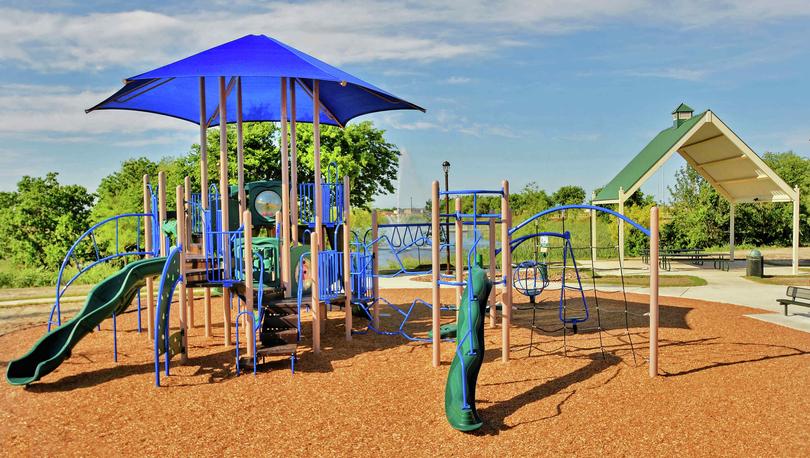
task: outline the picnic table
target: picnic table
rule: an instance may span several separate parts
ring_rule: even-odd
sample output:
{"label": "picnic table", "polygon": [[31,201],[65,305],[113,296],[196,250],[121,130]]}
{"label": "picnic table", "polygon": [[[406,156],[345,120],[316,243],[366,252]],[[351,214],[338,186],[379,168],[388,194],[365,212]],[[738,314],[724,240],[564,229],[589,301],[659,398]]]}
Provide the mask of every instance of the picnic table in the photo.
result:
{"label": "picnic table", "polygon": [[[709,261],[713,262],[713,268],[725,271],[729,270],[731,261],[728,253],[708,253],[699,248],[680,248],[676,249],[670,248],[664,248],[659,251],[659,267],[670,272],[673,260],[687,262],[697,265],[704,265],[704,263]],[[647,249],[642,252],[642,260],[645,264],[649,264],[649,250]]]}

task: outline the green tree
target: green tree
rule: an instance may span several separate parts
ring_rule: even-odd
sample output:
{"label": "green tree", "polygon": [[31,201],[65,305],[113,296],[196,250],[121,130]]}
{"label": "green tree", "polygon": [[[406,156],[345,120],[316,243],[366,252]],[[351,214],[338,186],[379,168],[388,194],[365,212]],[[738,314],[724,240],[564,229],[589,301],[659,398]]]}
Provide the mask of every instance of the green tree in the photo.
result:
{"label": "green tree", "polygon": [[[321,162],[322,174],[326,175],[329,163],[336,162],[341,176],[348,175],[351,181],[351,201],[354,206],[368,208],[376,195],[393,193],[399,162],[400,150],[384,138],[385,130],[375,128],[370,121],[352,124],[343,129],[331,126],[321,126]],[[280,129],[276,123],[244,123],[243,134],[245,154],[245,182],[261,180],[277,180],[281,178],[280,155],[278,145],[280,141]],[[312,128],[311,124],[298,124],[296,134],[299,183],[312,182],[314,178],[314,150]],[[209,129],[207,138],[208,142],[209,180],[215,183],[219,176],[219,129]],[[237,184],[236,132],[234,126],[228,126],[228,147],[229,183]],[[199,164],[199,145],[194,145],[186,163]],[[199,172],[194,171],[190,174],[195,177]]]}
{"label": "green tree", "polygon": [[[58,266],[73,243],[89,226],[91,208],[95,197],[82,186],[74,185],[62,185],[58,182],[56,173],[49,173],[44,177],[36,177],[24,176],[18,183],[16,193],[4,193],[2,197],[3,203],[7,205],[6,210],[0,214],[0,241],[5,247],[4,254],[17,264],[44,268]],[[89,256],[91,247],[81,247],[80,257]]]}
{"label": "green tree", "polygon": [[552,202],[556,205],[572,205],[581,204],[585,201],[586,195],[585,190],[581,187],[577,186],[567,185],[559,188],[551,197]]}

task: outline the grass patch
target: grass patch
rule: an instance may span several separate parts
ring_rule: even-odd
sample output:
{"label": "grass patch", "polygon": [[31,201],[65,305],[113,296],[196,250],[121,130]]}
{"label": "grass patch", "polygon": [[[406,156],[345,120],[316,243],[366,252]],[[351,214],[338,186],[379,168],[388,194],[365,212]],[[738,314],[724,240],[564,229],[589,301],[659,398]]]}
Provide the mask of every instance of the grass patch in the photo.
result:
{"label": "grass patch", "polygon": [[[707,281],[699,277],[688,275],[661,275],[659,278],[659,287],[686,287],[703,286],[707,285]],[[624,275],[624,282],[625,286],[637,286],[644,287],[649,286],[649,276],[643,275]],[[621,276],[610,276],[601,276],[596,279],[597,285],[622,285]]]}
{"label": "grass patch", "polygon": [[805,276],[782,275],[767,275],[763,278],[757,277],[745,276],[744,278],[748,280],[763,284],[791,286],[810,286],[810,276],[804,275]]}

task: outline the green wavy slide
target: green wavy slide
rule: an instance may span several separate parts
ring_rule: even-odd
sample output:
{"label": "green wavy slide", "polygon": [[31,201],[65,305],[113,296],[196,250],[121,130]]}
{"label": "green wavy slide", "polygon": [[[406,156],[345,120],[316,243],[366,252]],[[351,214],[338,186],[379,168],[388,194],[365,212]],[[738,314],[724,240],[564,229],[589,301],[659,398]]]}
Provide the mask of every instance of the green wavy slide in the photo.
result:
{"label": "green wavy slide", "polygon": [[[481,427],[483,423],[479,416],[475,406],[475,396],[477,379],[484,357],[484,320],[487,300],[489,296],[492,285],[485,270],[476,264],[471,270],[470,276],[473,287],[473,300],[470,304],[467,287],[464,290],[458,315],[457,330],[457,351],[451,364],[446,385],[445,398],[445,411],[448,422],[454,429],[462,431],[472,431]],[[464,391],[466,390],[468,405],[464,406]],[[468,339],[461,341],[470,329],[471,333]]]}
{"label": "green wavy slide", "polygon": [[45,335],[36,342],[30,351],[23,356],[9,362],[6,372],[6,380],[13,385],[26,385],[39,380],[54,370],[66,359],[70,356],[71,350],[78,342],[104,320],[115,314],[119,315],[125,311],[133,300],[138,290],[144,286],[146,278],[161,275],[166,257],[157,257],[132,262],[98,284],[90,291],[83,307],[75,317]]}

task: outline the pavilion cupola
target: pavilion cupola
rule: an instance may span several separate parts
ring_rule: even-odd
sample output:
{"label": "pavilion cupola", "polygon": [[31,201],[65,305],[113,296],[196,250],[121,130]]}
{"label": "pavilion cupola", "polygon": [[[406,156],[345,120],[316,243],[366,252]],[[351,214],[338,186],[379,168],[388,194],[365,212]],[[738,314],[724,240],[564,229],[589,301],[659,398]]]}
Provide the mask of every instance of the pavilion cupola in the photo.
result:
{"label": "pavilion cupola", "polygon": [[672,112],[673,118],[673,122],[676,127],[680,126],[683,122],[693,117],[693,109],[687,105],[682,103]]}

